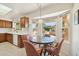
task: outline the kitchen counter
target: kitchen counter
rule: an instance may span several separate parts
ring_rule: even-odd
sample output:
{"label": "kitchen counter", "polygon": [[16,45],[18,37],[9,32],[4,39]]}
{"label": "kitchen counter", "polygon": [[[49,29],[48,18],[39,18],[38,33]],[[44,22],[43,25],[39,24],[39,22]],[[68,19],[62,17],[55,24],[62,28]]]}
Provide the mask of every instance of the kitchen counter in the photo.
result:
{"label": "kitchen counter", "polygon": [[21,35],[27,35],[28,33],[29,32],[25,30],[21,31],[20,30],[18,31],[13,31],[12,29],[6,28],[0,28],[0,35],[1,33],[0,37],[0,39],[1,37],[0,42],[7,42],[5,41],[9,42],[14,45],[21,48],[23,44],[22,42]]}
{"label": "kitchen counter", "polygon": [[21,33],[23,32],[18,33],[14,32],[7,32],[7,33],[15,35],[27,35],[27,33]]}
{"label": "kitchen counter", "polygon": [[21,33],[9,32],[0,32],[0,33],[4,33],[16,35],[27,35],[27,33]]}
{"label": "kitchen counter", "polygon": [[21,36],[23,35],[27,35],[27,33],[22,33],[10,32],[4,32],[0,33],[0,39],[1,37],[0,42],[7,42],[5,41],[9,42],[14,45],[20,48],[24,47],[23,46],[23,44]]}
{"label": "kitchen counter", "polygon": [[0,28],[0,33],[5,33],[18,35],[24,35],[28,34],[28,30],[25,29],[21,31],[22,30],[14,31],[10,28]]}

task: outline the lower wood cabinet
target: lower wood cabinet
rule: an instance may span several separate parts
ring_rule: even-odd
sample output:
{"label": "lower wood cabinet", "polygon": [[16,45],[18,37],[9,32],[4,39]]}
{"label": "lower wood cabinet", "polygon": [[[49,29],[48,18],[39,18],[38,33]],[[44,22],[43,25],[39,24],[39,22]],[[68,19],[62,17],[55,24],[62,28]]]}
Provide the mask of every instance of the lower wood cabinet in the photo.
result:
{"label": "lower wood cabinet", "polygon": [[23,40],[22,42],[23,38],[21,36],[23,35],[18,35],[18,47],[23,48],[24,47]]}
{"label": "lower wood cabinet", "polygon": [[6,36],[6,40],[11,43],[13,44],[13,34],[8,34],[7,32]]}
{"label": "lower wood cabinet", "polygon": [[[24,38],[22,37],[22,35],[17,35],[18,38],[15,40],[16,42],[15,43],[17,43],[17,44],[14,44],[14,41],[13,40],[14,40],[13,38],[13,34],[9,34],[9,33],[0,33],[0,44],[1,42],[8,42],[15,45],[15,46],[18,46],[19,48],[23,48],[24,47],[23,41],[22,41]],[[15,38],[15,37],[14,38]],[[17,40],[17,41],[16,40]]]}
{"label": "lower wood cabinet", "polygon": [[5,33],[0,33],[0,43],[3,42],[7,41],[6,40],[6,36]]}

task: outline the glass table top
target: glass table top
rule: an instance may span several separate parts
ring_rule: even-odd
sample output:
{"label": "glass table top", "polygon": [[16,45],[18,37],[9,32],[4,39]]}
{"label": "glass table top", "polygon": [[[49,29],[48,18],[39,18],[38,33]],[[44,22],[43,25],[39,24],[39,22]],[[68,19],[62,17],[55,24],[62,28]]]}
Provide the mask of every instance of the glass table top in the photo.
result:
{"label": "glass table top", "polygon": [[55,39],[50,37],[44,37],[41,39],[37,40],[37,38],[35,38],[31,40],[30,41],[34,43],[43,44],[48,44],[53,43]]}

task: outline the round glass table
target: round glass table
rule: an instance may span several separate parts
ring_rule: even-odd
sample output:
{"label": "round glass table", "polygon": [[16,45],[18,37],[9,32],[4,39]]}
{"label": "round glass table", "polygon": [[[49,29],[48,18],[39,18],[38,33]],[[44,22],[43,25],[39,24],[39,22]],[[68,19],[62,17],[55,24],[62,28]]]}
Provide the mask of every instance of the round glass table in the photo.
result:
{"label": "round glass table", "polygon": [[41,44],[52,44],[53,43],[55,39],[50,37],[44,37],[41,39],[36,40],[38,39],[34,39],[30,40],[32,43]]}
{"label": "round glass table", "polygon": [[42,53],[44,49],[44,56],[46,54],[46,50],[45,49],[48,45],[49,43],[51,46],[51,43],[52,45],[55,40],[54,38],[48,37],[42,37],[44,38],[37,40],[38,39],[33,39],[29,41],[36,44],[40,44],[38,45],[43,44],[44,45],[41,52]]}

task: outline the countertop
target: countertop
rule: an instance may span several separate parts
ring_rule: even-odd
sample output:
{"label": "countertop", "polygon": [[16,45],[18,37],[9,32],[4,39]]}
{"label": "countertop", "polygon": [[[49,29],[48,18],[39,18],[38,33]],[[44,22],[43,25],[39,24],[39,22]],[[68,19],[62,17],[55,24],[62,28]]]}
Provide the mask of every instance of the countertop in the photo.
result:
{"label": "countertop", "polygon": [[23,32],[20,33],[12,32],[8,32],[6,33],[17,35],[26,35],[28,33],[21,33]]}
{"label": "countertop", "polygon": [[15,32],[10,29],[6,28],[0,28],[0,33],[5,33],[17,35],[24,35],[28,34],[28,31],[27,31],[23,30],[25,31],[20,31],[16,32],[15,30]]}

